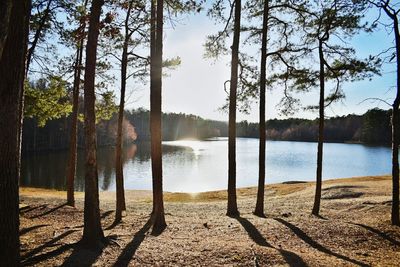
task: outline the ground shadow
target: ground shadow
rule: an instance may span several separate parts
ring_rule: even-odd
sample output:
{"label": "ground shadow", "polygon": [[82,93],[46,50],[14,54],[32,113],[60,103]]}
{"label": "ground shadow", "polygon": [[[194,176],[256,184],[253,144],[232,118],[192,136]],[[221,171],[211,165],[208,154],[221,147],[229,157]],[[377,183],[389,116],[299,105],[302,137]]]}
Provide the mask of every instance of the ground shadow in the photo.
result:
{"label": "ground shadow", "polygon": [[34,256],[22,262],[22,265],[25,266],[35,266],[44,261],[48,259],[56,257],[61,254],[70,249],[75,248],[73,247],[77,244],[68,244],[61,246],[54,250],[41,254]]}
{"label": "ground shadow", "polygon": [[133,238],[125,247],[121,253],[118,257],[114,265],[115,266],[128,266],[130,261],[135,254],[140,245],[144,240],[146,235],[146,232],[150,229],[152,224],[151,220],[148,220],[144,226],[135,234]]}
{"label": "ground shadow", "polygon": [[334,186],[328,187],[322,189],[322,191],[327,191],[335,189],[353,189],[368,188],[367,186],[353,185],[338,185]]}
{"label": "ground shadow", "polygon": [[101,214],[101,219],[103,219],[107,217],[115,211],[111,210],[108,210],[110,211],[105,211],[105,212]]}
{"label": "ground shadow", "polygon": [[95,263],[98,258],[102,253],[104,248],[94,249],[89,249],[85,247],[79,242],[73,246],[73,250],[69,257],[65,260],[61,266],[91,266]]}
{"label": "ground shadow", "polygon": [[46,205],[41,205],[32,207],[29,206],[23,207],[19,209],[20,213],[23,214],[24,214],[37,209],[42,209],[46,207]]}
{"label": "ground shadow", "polygon": [[257,244],[261,246],[273,248],[274,247],[270,244],[268,242],[255,226],[248,220],[242,217],[235,217],[236,220],[241,224],[248,234],[251,239]]}
{"label": "ground shadow", "polygon": [[50,225],[41,224],[43,225],[37,225],[30,227],[24,228],[20,230],[20,236],[21,236],[28,233],[29,232],[42,227],[48,226]]}
{"label": "ground shadow", "polygon": [[306,267],[308,266],[301,257],[293,252],[282,249],[277,249],[281,254],[289,266],[294,267]]}
{"label": "ground shadow", "polygon": [[[106,230],[110,230],[116,227],[117,225],[122,223],[122,219],[118,221],[117,222],[114,218],[114,220],[109,226],[104,229]],[[110,210],[105,212],[101,215],[101,219],[104,219],[105,218],[114,212],[113,210]]]}
{"label": "ground shadow", "polygon": [[355,223],[353,224],[361,227],[367,230],[376,234],[382,238],[388,241],[394,245],[396,246],[400,246],[400,241],[398,241],[393,238],[387,234],[379,230],[369,226],[361,224]]}
{"label": "ground shadow", "polygon": [[33,257],[33,256],[38,253],[45,249],[45,248],[53,246],[56,242],[77,231],[78,230],[70,230],[61,234],[40,246],[31,250],[22,257],[22,263],[35,261],[38,259],[34,260],[36,257],[37,256]]}
{"label": "ground shadow", "polygon": [[112,224],[105,228],[105,230],[110,230],[116,227],[117,225],[122,223],[122,219],[121,221],[116,221],[114,220]]}
{"label": "ground shadow", "polygon": [[309,245],[314,248],[322,252],[335,257],[346,261],[360,266],[368,266],[368,265],[362,262],[334,252],[315,241],[298,227],[280,218],[275,218],[276,221],[279,222],[290,229],[295,234],[301,239]]}
{"label": "ground shadow", "polygon": [[41,217],[49,214],[52,213],[57,210],[67,205],[67,203],[65,203],[60,205],[59,205],[43,213],[35,215],[36,216],[29,217],[32,219]]}
{"label": "ground shadow", "polygon": [[285,250],[280,248],[276,248],[270,244],[254,225],[248,220],[242,217],[235,217],[236,220],[241,224],[248,234],[251,239],[257,244],[261,246],[267,247],[275,249],[279,251],[286,262],[289,266],[297,266],[302,267],[307,265],[300,256],[290,251]]}

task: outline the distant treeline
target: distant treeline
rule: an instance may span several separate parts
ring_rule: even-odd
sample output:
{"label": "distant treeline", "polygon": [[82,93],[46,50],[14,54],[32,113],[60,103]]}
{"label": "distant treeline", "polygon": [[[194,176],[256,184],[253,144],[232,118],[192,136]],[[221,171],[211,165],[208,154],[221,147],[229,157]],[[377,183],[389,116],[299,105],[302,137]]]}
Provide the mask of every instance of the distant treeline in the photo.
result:
{"label": "distant treeline", "polygon": [[[329,118],[325,120],[324,139],[327,142],[356,142],[370,144],[389,145],[391,141],[391,110],[383,110],[375,108],[368,111],[362,115],[351,115]],[[318,120],[299,119],[295,118],[291,119],[273,119],[267,121],[267,139],[272,140],[295,141],[305,141],[312,142],[317,141],[318,135]],[[237,135],[241,137],[258,137],[258,123],[238,122]]]}
{"label": "distant treeline", "polygon": [[[164,113],[162,118],[163,132],[163,140],[176,140],[188,138],[203,139],[214,137],[227,136],[227,123],[221,121],[207,120],[197,116],[180,113]],[[68,149],[69,145],[70,117],[50,120],[44,127],[39,127],[35,118],[25,118],[23,128],[23,152],[34,151]],[[136,110],[126,111],[123,126],[124,143],[130,143],[136,141],[150,141],[150,112],[141,108]],[[117,116],[115,113],[110,120],[102,120],[97,125],[97,140],[98,146],[104,146],[115,145],[117,126]],[[84,142],[83,133],[84,135],[83,122],[78,122],[78,146],[83,148]]]}
{"label": "distant treeline", "polygon": [[[371,144],[389,145],[391,138],[391,110],[371,109],[363,115],[351,115],[330,118],[325,121],[325,142],[357,142]],[[227,123],[222,121],[209,120],[193,115],[188,115],[181,113],[164,113],[163,118],[163,140],[176,140],[188,138],[204,139],[214,137],[227,137],[228,130]],[[34,119],[28,118],[24,120],[23,139],[23,148],[25,152],[32,151],[68,149],[69,145],[70,118],[66,117],[50,121],[43,127],[39,127]],[[273,119],[267,121],[267,139],[272,140],[297,141],[317,141],[318,120],[298,119],[292,118],[290,119]],[[128,143],[136,141],[146,141],[150,140],[149,111],[143,108],[125,112],[124,129],[124,141]],[[98,146],[115,145],[117,116],[115,115],[109,120],[99,122],[97,126]],[[244,121],[237,124],[237,137],[257,138],[259,134],[258,129],[258,124]],[[79,146],[83,147],[83,124],[79,122]]]}

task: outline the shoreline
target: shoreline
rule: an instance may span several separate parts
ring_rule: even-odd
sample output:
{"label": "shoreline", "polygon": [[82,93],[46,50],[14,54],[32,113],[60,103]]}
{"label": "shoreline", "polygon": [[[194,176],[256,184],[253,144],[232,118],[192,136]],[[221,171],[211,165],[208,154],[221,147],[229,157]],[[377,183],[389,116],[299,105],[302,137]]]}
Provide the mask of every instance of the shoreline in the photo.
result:
{"label": "shoreline", "polygon": [[[226,189],[222,190],[215,190],[190,193],[192,192],[176,192],[164,191],[164,197],[166,202],[192,202],[215,201],[226,200]],[[270,196],[277,196],[290,194],[311,187],[312,189],[315,182],[313,181],[289,181],[286,182],[270,184],[266,184],[265,189]],[[33,197],[66,198],[66,190],[50,189],[31,187],[20,187],[20,195],[26,197]],[[336,178],[323,180],[323,186],[340,183],[359,183],[368,182],[391,181],[391,175],[379,175],[377,176],[364,176],[344,178]],[[129,189],[125,191],[126,197],[138,201],[151,201],[152,194],[152,190],[143,190]],[[237,194],[238,198],[256,196],[257,186],[252,186],[250,187],[243,187],[237,188]],[[115,197],[115,191],[99,191],[100,199],[110,200]],[[76,191],[74,196],[78,199],[84,199],[84,191]]]}

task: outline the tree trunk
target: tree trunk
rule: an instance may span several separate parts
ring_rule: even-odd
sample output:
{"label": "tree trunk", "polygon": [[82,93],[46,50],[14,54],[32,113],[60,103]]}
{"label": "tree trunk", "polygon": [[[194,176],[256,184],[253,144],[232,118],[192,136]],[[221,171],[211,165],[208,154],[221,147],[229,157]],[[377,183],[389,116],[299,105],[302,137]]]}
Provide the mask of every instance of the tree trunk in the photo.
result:
{"label": "tree trunk", "polygon": [[241,4],[241,0],[235,0],[235,9],[234,32],[232,48],[231,69],[230,89],[229,100],[229,123],[228,152],[228,195],[227,216],[238,216],[239,212],[237,207],[236,186],[236,110],[238,78],[239,48],[240,34]]}
{"label": "tree trunk", "polygon": [[265,114],[266,104],[266,74],[267,46],[268,26],[269,0],[264,0],[263,21],[262,42],[261,55],[260,90],[259,129],[259,176],[257,198],[256,206],[254,214],[261,217],[265,217],[264,210],[264,203],[265,181],[265,170],[266,148],[266,118]]}
{"label": "tree trunk", "polygon": [[399,101],[395,101],[393,105],[392,124],[392,204],[391,219],[392,225],[400,225],[399,214],[399,160],[398,156],[399,150],[399,137],[400,132],[399,125],[400,114],[399,109]]}
{"label": "tree trunk", "polygon": [[[17,1],[13,1],[8,27],[3,24],[8,30],[4,42],[3,52],[0,58],[0,149],[0,246],[0,261],[3,266],[19,266],[20,262],[19,221],[19,195],[18,188],[20,173],[20,158],[22,123],[24,77],[25,59],[26,55],[30,8],[30,1],[26,0],[21,0]],[[0,13],[4,15],[5,4],[0,4]],[[3,27],[0,31],[4,33]]]}
{"label": "tree trunk", "polygon": [[123,164],[122,155],[123,144],[122,139],[123,135],[122,132],[124,112],[125,97],[126,85],[127,74],[128,52],[128,46],[130,37],[129,32],[129,19],[133,3],[133,1],[130,1],[126,16],[125,23],[125,38],[123,46],[122,56],[121,61],[121,89],[119,110],[118,123],[117,135],[116,154],[116,207],[115,222],[120,222],[122,218],[122,211],[127,209],[126,208],[124,189]]}
{"label": "tree trunk", "polygon": [[[151,4],[150,33],[150,93],[151,95],[154,90],[154,77],[155,79],[154,72],[154,64],[155,50],[156,30],[156,0],[151,0]],[[156,197],[155,192],[153,189],[153,205],[151,214],[153,214],[155,209],[155,201]],[[150,122],[150,136],[151,134],[151,120]],[[151,119],[151,110],[150,112],[150,121]],[[152,181],[154,182],[154,178]],[[153,184],[153,188],[154,188],[154,184]],[[151,141],[151,136],[150,139]]]}
{"label": "tree trunk", "polygon": [[102,247],[105,240],[100,219],[98,181],[96,149],[96,127],[95,123],[96,119],[95,114],[95,79],[96,59],[99,30],[99,20],[102,6],[104,2],[103,0],[93,0],[90,14],[88,38],[86,49],[86,59],[84,81],[84,99],[85,121],[85,192],[84,215],[84,226],[82,242],[85,246],[92,248],[97,248]]}
{"label": "tree trunk", "polygon": [[152,4],[152,15],[151,22],[157,24],[151,26],[151,29],[156,31],[151,35],[152,39],[151,46],[155,48],[151,50],[151,76],[150,111],[151,150],[152,171],[153,189],[153,211],[152,215],[153,233],[156,234],[161,233],[166,226],[164,212],[162,174],[162,125],[161,120],[162,112],[161,108],[162,108],[161,100],[162,96],[162,59],[163,37],[163,0],[157,0],[157,7],[153,1]]}
{"label": "tree trunk", "polygon": [[0,4],[0,59],[2,56],[2,54],[7,37],[8,32],[9,22],[11,12],[13,1],[9,0],[3,0]]}
{"label": "tree trunk", "polygon": [[319,113],[319,124],[318,137],[317,160],[316,183],[316,189],[315,194],[314,205],[312,211],[313,215],[319,216],[320,206],[322,187],[322,175],[323,153],[324,131],[324,113],[325,103],[324,98],[325,92],[325,76],[324,63],[323,44],[321,40],[319,42],[319,57],[320,71],[319,75],[320,85]]}
{"label": "tree trunk", "polygon": [[394,28],[396,48],[397,72],[397,87],[396,96],[395,100],[393,104],[392,125],[392,206],[391,219],[392,225],[400,225],[399,210],[399,152],[400,130],[400,113],[399,109],[400,101],[400,35],[397,16],[394,16]]}
{"label": "tree trunk", "polygon": [[[77,55],[74,66],[74,71],[73,94],[73,108],[71,116],[70,144],[67,168],[67,177],[66,181],[67,187],[67,205],[75,206],[74,191],[74,182],[76,173],[77,155],[78,126],[79,102],[79,98],[80,84],[82,64],[84,41],[84,37],[82,37],[77,46]],[[85,10],[87,5],[88,0],[85,0]],[[83,22],[83,30],[85,27],[85,22]]]}
{"label": "tree trunk", "polygon": [[78,116],[79,94],[79,86],[80,72],[76,69],[80,66],[79,62],[80,54],[80,48],[78,48],[78,52],[77,57],[75,63],[75,68],[73,90],[73,108],[71,116],[70,141],[67,169],[66,185],[67,187],[67,205],[74,207],[75,206],[74,191],[74,182],[76,171],[77,146],[77,135],[78,133],[77,128]]}

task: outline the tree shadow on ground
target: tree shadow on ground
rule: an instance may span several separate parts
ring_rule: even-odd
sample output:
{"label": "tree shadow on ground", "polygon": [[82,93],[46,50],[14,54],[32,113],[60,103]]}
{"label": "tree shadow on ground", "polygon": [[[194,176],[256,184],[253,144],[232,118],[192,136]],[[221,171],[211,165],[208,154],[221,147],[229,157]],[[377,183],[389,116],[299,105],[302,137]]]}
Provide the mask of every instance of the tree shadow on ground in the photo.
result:
{"label": "tree shadow on ground", "polygon": [[115,211],[111,210],[108,210],[110,211],[105,211],[105,212],[101,214],[101,219],[103,219],[107,217]]}
{"label": "tree shadow on ground", "polygon": [[274,247],[270,244],[268,242],[255,226],[248,220],[242,217],[235,217],[236,220],[241,224],[248,234],[251,239],[257,244],[261,246],[273,248]]}
{"label": "tree shadow on ground", "polygon": [[109,226],[104,229],[106,230],[110,230],[114,229],[117,225],[122,224],[123,224],[123,220],[122,219],[118,220],[115,220],[114,218],[114,220]]}
{"label": "tree shadow on ground", "polygon": [[33,266],[40,265],[40,263],[48,259],[56,257],[61,254],[70,249],[73,249],[76,244],[68,244],[61,246],[54,250],[41,254],[37,255],[27,259],[24,261],[22,263],[23,266]]}
{"label": "tree shadow on ground", "polygon": [[[118,221],[117,222],[114,218],[114,220],[110,225],[105,228],[105,230],[110,230],[114,228],[118,225],[122,223],[122,219]],[[105,212],[101,215],[101,219],[103,219],[107,217],[113,213],[115,212],[112,210],[110,210]]]}
{"label": "tree shadow on ground", "polygon": [[41,225],[37,225],[21,229],[20,232],[20,236],[21,236],[28,233],[29,232],[39,228],[45,227],[50,225],[44,224]]}
{"label": "tree shadow on ground", "polygon": [[125,247],[121,253],[118,257],[114,265],[115,266],[128,266],[130,261],[135,254],[140,245],[144,240],[146,236],[146,234],[149,230],[151,228],[152,222],[151,220],[148,220],[144,226],[135,234],[133,238]]}
{"label": "tree shadow on ground", "polygon": [[275,218],[273,219],[287,227],[296,235],[306,243],[312,247],[326,254],[330,255],[348,262],[356,265],[363,266],[370,266],[362,262],[348,257],[335,252],[334,252],[315,241],[303,231],[301,229],[294,225],[280,218]]}
{"label": "tree shadow on ground", "polygon": [[92,249],[87,248],[83,246],[82,245],[82,244],[78,242],[78,243],[74,244],[72,253],[70,255],[63,263],[61,266],[91,266],[95,263],[98,258],[102,253],[104,248]]}
{"label": "tree shadow on ground", "polygon": [[113,223],[109,225],[109,226],[104,229],[106,230],[111,230],[117,226],[117,225],[122,223],[122,221],[113,221]]}
{"label": "tree shadow on ground", "polygon": [[381,231],[370,226],[365,225],[363,224],[353,223],[353,225],[356,225],[361,227],[367,230],[376,234],[382,238],[388,241],[392,244],[396,246],[400,246],[400,241],[397,240],[388,235],[388,234]]}
{"label": "tree shadow on ground", "polygon": [[301,267],[303,266],[307,266],[307,265],[300,256],[290,251],[285,250],[280,248],[277,248],[271,245],[259,231],[250,221],[242,217],[235,217],[235,219],[241,224],[248,234],[251,239],[258,245],[260,246],[267,247],[275,249],[280,252],[282,256],[286,262],[289,266],[297,266]]}
{"label": "tree shadow on ground", "polygon": [[[38,264],[38,263],[51,257],[52,257],[53,254],[56,255],[61,254],[64,251],[71,248],[71,245],[66,245],[59,248],[53,251],[45,253],[40,255],[34,256],[46,248],[54,246],[56,242],[75,232],[77,232],[77,230],[70,230],[61,234],[47,242],[33,249],[27,253],[22,257],[22,264],[25,265],[29,264],[30,265]],[[56,251],[60,252],[57,254],[57,252]]]}
{"label": "tree shadow on ground", "polygon": [[40,205],[32,207],[29,206],[23,207],[19,209],[20,213],[21,214],[25,214],[31,211],[38,209],[42,209],[46,207],[46,205],[42,204],[44,205]]}
{"label": "tree shadow on ground", "polygon": [[43,213],[35,215],[29,218],[33,219],[37,218],[42,217],[49,214],[54,212],[59,209],[67,205],[67,203],[63,203],[63,204],[57,206]]}

